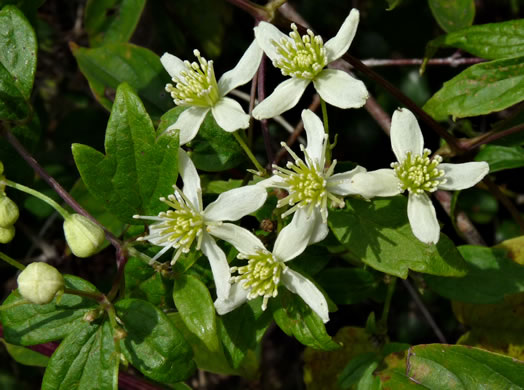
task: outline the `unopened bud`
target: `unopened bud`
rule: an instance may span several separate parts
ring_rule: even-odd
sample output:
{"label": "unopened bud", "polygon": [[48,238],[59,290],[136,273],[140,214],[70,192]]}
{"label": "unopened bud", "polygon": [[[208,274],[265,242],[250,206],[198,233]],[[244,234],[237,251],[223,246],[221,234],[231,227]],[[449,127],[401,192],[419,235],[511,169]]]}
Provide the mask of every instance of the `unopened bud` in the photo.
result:
{"label": "unopened bud", "polygon": [[6,196],[2,196],[0,199],[0,227],[6,228],[12,226],[17,220],[19,216],[19,211],[18,207],[15,202]]}
{"label": "unopened bud", "polygon": [[63,227],[66,240],[73,253],[78,257],[83,258],[91,256],[96,253],[104,241],[105,236],[103,229],[86,217],[79,214],[71,214],[64,222]]}
{"label": "unopened bud", "polygon": [[114,337],[113,335],[114,340],[118,341],[123,339],[127,337],[127,332],[123,329],[119,327],[118,326],[115,330],[114,328]]}
{"label": "unopened bud", "polygon": [[83,317],[83,320],[87,322],[92,322],[99,318],[102,313],[99,309],[92,309],[85,313]]}
{"label": "unopened bud", "polygon": [[15,230],[14,226],[10,226],[5,228],[4,227],[0,227],[0,243],[4,244],[8,243],[14,238],[15,234]]}
{"label": "unopened bud", "polygon": [[56,294],[60,291],[64,289],[64,278],[57,269],[47,263],[39,262],[29,264],[22,273],[17,278],[18,286],[18,290],[22,297],[35,304],[46,304],[52,301]]}

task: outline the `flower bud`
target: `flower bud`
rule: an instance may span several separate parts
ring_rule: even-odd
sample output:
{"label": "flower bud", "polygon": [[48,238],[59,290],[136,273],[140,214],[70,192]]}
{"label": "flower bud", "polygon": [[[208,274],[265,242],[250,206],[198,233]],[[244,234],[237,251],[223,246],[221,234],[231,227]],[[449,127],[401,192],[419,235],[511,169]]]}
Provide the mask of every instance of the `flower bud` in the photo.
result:
{"label": "flower bud", "polygon": [[15,202],[6,196],[0,196],[0,227],[6,228],[12,226],[17,220],[19,216],[19,211],[18,207]]}
{"label": "flower bud", "polygon": [[57,269],[47,263],[39,262],[29,264],[22,273],[17,278],[18,286],[18,290],[22,297],[35,304],[45,304],[50,303],[58,292],[64,289],[64,278]]}
{"label": "flower bud", "polygon": [[15,235],[15,229],[12,225],[5,228],[4,227],[0,227],[0,243],[5,244],[9,243],[14,237]]}
{"label": "flower bud", "polygon": [[104,241],[105,236],[103,229],[86,217],[79,214],[71,214],[64,222],[63,227],[66,240],[73,253],[78,257],[85,258],[95,254]]}

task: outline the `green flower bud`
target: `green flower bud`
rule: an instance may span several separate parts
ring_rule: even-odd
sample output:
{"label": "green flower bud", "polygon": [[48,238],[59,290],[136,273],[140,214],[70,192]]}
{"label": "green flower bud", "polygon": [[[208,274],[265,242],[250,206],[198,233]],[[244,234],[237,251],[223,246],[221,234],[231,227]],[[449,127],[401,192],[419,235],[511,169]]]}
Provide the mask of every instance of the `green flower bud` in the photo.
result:
{"label": "green flower bud", "polygon": [[9,243],[14,237],[15,235],[15,229],[12,225],[5,228],[4,227],[0,227],[0,243],[5,244]]}
{"label": "green flower bud", "polygon": [[13,225],[17,220],[19,216],[19,211],[18,207],[15,202],[6,196],[2,196],[0,199],[0,227],[7,228]]}
{"label": "green flower bud", "polygon": [[83,258],[91,256],[96,253],[104,241],[105,237],[103,229],[86,217],[79,214],[71,214],[64,222],[63,227],[66,240],[73,253],[78,257]]}
{"label": "green flower bud", "polygon": [[18,290],[22,297],[35,304],[45,304],[50,303],[58,292],[64,289],[64,278],[57,269],[46,263],[40,262],[36,262],[30,264],[22,271],[17,280],[18,284]]}

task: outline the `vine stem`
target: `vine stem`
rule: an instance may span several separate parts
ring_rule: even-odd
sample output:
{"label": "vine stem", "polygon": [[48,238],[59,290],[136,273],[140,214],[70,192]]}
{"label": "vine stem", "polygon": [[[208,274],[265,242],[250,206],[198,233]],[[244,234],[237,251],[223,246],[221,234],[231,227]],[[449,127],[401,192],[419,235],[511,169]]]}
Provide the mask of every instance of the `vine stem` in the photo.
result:
{"label": "vine stem", "polygon": [[26,268],[25,266],[16,260],[10,257],[2,252],[0,252],[0,259],[4,260],[5,262],[18,269],[22,271]]}
{"label": "vine stem", "polygon": [[260,174],[263,175],[266,171],[260,164],[254,155],[249,147],[238,133],[238,131],[236,131],[232,133],[235,138],[244,151],[251,161],[253,163]]}
{"label": "vine stem", "polygon": [[381,334],[387,334],[387,322],[391,305],[393,295],[395,290],[397,277],[390,277],[389,284],[388,282],[386,297],[381,317],[378,322],[378,329]]}
{"label": "vine stem", "polygon": [[66,294],[74,295],[83,297],[94,300],[101,303],[105,301],[106,299],[105,295],[101,293],[96,292],[92,292],[74,289],[66,288],[65,287],[63,291],[65,295]]}
{"label": "vine stem", "polygon": [[[362,63],[369,67],[398,66],[422,65],[425,59],[415,58],[409,59],[370,59],[362,60]],[[427,65],[455,66],[476,64],[481,62],[485,62],[485,60],[481,58],[473,57],[464,58],[452,56],[444,58],[435,58],[428,60]]]}
{"label": "vine stem", "polygon": [[505,130],[500,131],[494,130],[486,133],[474,138],[461,141],[459,141],[462,148],[466,150],[471,150],[476,148],[480,146],[494,141],[502,138],[519,132],[524,131],[524,122],[523,124],[517,125]]}

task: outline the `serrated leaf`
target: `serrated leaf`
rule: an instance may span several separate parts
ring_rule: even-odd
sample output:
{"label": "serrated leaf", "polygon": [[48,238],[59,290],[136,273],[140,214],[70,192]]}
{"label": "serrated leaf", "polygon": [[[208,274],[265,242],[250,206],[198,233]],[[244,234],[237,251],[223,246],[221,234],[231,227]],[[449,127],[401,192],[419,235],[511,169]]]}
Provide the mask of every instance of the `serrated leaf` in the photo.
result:
{"label": "serrated leaf", "polygon": [[77,324],[73,331],[62,341],[51,357],[42,382],[42,390],[74,390],[79,389],[116,390],[118,386],[118,371],[120,358],[116,351],[111,326],[107,320],[102,325],[83,321]]}
{"label": "serrated leaf", "polygon": [[[80,297],[76,295],[64,294],[58,305],[54,299],[51,303],[45,305],[27,304],[0,311],[1,319],[4,329],[4,336],[7,342],[14,344],[26,346],[34,345],[62,339],[70,333],[75,323],[82,322],[86,312],[97,307],[98,303],[93,300]],[[90,283],[78,277],[64,274],[65,284],[67,288],[91,292],[97,292],[96,288]],[[22,298],[17,293],[13,293],[4,301],[4,304],[14,303]]]}
{"label": "serrated leaf", "polygon": [[421,345],[410,348],[407,359],[407,374],[410,379],[420,384],[426,388],[444,390],[454,389],[475,390],[481,388],[488,388],[492,390],[513,389],[524,389],[524,362],[519,361],[505,356],[488,352],[477,348],[453,345],[435,344]]}
{"label": "serrated leaf", "polygon": [[502,110],[520,102],[524,99],[524,56],[497,60],[476,64],[468,68],[452,79],[444,83],[442,88],[427,101],[422,108],[436,120],[446,120],[449,115],[458,118],[483,115]]}
{"label": "serrated leaf", "polygon": [[192,350],[180,333],[169,320],[163,312],[147,301],[135,299],[124,299],[115,304],[118,316],[123,323],[128,336],[120,342],[122,351],[128,361],[136,368],[146,376],[154,380],[165,383],[175,383],[186,379],[194,372],[195,364],[192,358]]}
{"label": "serrated leaf", "polygon": [[36,37],[32,27],[20,10],[14,6],[7,5],[0,10],[0,119],[12,120],[23,119],[29,115],[30,108],[28,104],[33,84],[36,67],[36,60],[37,46]]}
{"label": "serrated leaf", "polygon": [[110,43],[123,43],[128,41],[131,37],[137,25],[143,10],[146,0],[88,0],[85,10],[84,25],[89,38],[90,46],[95,47]]}
{"label": "serrated leaf", "polygon": [[113,109],[108,124],[105,141],[106,156],[86,145],[74,144],[72,148],[76,165],[84,182],[92,195],[109,211],[117,216],[121,221],[134,224],[142,223],[131,217],[135,214],[146,215],[155,215],[166,209],[166,205],[158,199],[172,193],[172,185],[176,183],[178,162],[178,138],[166,135],[156,139],[152,123],[139,98],[128,84],[122,84],[118,89]]}
{"label": "serrated leaf", "polygon": [[474,0],[428,0],[431,11],[437,22],[442,29],[447,32],[455,31],[470,26],[473,22],[475,14],[475,4]]}
{"label": "serrated leaf", "polygon": [[361,261],[380,271],[403,278],[407,277],[409,270],[437,275],[450,276],[462,276],[466,274],[467,267],[463,259],[450,239],[441,233],[440,239],[437,245],[429,245],[421,242],[414,237],[407,218],[407,199],[401,195],[393,198],[368,201],[356,199],[346,199],[346,209],[335,209],[330,211],[328,221],[331,229],[339,241],[344,245],[351,257]]}
{"label": "serrated leaf", "polygon": [[124,273],[125,277],[125,297],[143,299],[161,308],[173,308],[174,306],[172,299],[172,281],[167,280],[162,277],[161,273],[138,258],[130,257],[126,264]]}
{"label": "serrated leaf", "polygon": [[50,358],[38,352],[32,350],[28,348],[12,344],[6,342],[2,339],[1,341],[3,342],[9,355],[17,362],[21,364],[29,366],[46,367]]}
{"label": "serrated leaf", "polygon": [[511,146],[487,145],[475,156],[475,161],[484,161],[488,162],[491,174],[492,173],[503,170],[524,167],[524,148],[521,146]]}
{"label": "serrated leaf", "polygon": [[165,85],[169,80],[169,76],[162,66],[159,57],[154,53],[147,49],[127,43],[119,43],[109,44],[96,48],[82,48],[71,42],[70,46],[81,71],[87,79],[95,97],[107,110],[111,110],[114,92],[123,81],[129,83],[142,99],[147,110],[153,119],[157,119],[166,111],[172,107],[172,101],[170,97],[165,91]]}

